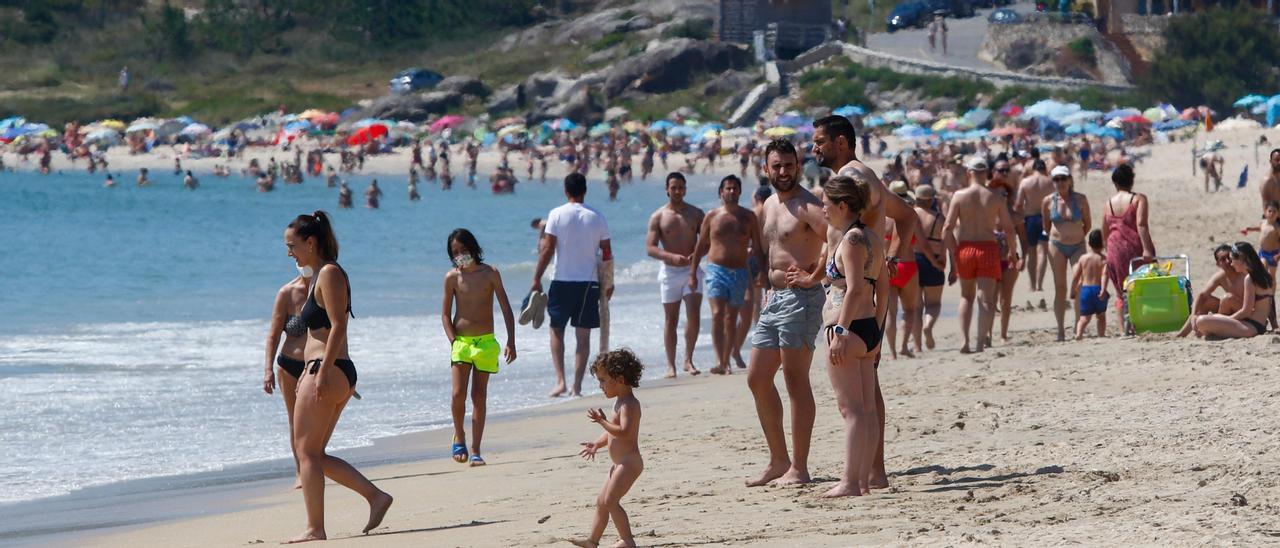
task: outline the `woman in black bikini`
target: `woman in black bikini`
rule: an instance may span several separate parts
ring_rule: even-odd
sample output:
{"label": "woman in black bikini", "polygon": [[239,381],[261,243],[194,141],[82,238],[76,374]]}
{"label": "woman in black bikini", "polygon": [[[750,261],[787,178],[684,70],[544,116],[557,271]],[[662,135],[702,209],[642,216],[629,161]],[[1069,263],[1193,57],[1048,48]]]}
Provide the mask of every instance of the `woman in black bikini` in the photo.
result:
{"label": "woman in black bikini", "polygon": [[1090,207],[1086,196],[1075,191],[1072,176],[1069,169],[1062,164],[1052,170],[1051,175],[1056,191],[1043,199],[1041,207],[1044,232],[1049,235],[1049,258],[1055,286],[1054,310],[1057,323],[1057,341],[1066,341],[1065,316],[1069,303],[1067,293],[1071,281],[1070,270],[1084,253],[1086,245],[1085,237],[1092,228]]}
{"label": "woman in black bikini", "polygon": [[324,524],[324,484],[326,476],[363,496],[370,505],[369,519],[363,530],[365,534],[380,524],[393,499],[377,487],[347,462],[325,453],[325,448],[344,407],[352,395],[357,379],[355,367],[348,355],[347,320],[350,313],[350,285],[345,272],[337,263],[338,245],[327,214],[320,210],[311,215],[299,215],[286,229],[284,237],[288,252],[300,268],[314,272],[310,293],[301,310],[300,317],[307,330],[304,355],[306,360],[305,369],[298,383],[293,429],[293,438],[299,462],[299,473],[307,514],[307,529],[288,543],[327,539]]}
{"label": "woman in black bikini", "polygon": [[874,366],[883,335],[883,319],[887,310],[889,287],[888,280],[881,281],[885,260],[884,240],[858,221],[870,201],[870,187],[866,181],[838,175],[824,184],[823,203],[829,225],[827,249],[831,250],[825,273],[830,285],[827,303],[823,310],[828,348],[828,372],[846,428],[846,460],[842,481],[824,494],[828,497],[856,496],[870,493],[870,482],[879,435],[875,396],[877,381]]}
{"label": "woman in black bikini", "polygon": [[[300,275],[281,287],[277,294],[273,307],[272,318],[266,345],[266,365],[263,383],[264,393],[273,394],[277,385],[277,377],[273,364],[278,365],[280,372],[278,376],[279,388],[284,400],[290,429],[290,443],[297,469],[297,453],[293,445],[292,435],[297,385],[305,365],[303,361],[306,337],[306,328],[302,323],[299,314],[307,295],[310,273],[299,267]],[[299,479],[293,487],[300,488],[301,484]],[[283,347],[280,340],[284,334]]]}
{"label": "woman in black bikini", "polygon": [[1271,300],[1275,298],[1275,283],[1266,266],[1260,259],[1252,245],[1246,242],[1236,242],[1231,249],[1231,266],[1238,272],[1245,274],[1244,284],[1243,307],[1238,311],[1231,315],[1213,313],[1194,317],[1190,319],[1179,334],[1180,337],[1188,335],[1192,330],[1200,337],[1212,336],[1218,338],[1249,338],[1266,333],[1266,325],[1272,306]]}

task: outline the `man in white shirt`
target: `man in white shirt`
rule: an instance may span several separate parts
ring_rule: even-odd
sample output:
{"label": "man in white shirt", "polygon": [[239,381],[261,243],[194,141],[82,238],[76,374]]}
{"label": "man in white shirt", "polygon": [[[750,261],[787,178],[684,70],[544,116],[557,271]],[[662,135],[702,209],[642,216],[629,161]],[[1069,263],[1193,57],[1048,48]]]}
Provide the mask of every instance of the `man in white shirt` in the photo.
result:
{"label": "man in white shirt", "polygon": [[[548,297],[547,311],[551,325],[551,354],[557,378],[556,386],[549,395],[556,398],[566,392],[564,366],[564,342],[565,326],[570,323],[575,329],[575,378],[571,395],[581,395],[581,387],[590,351],[590,330],[600,328],[600,282],[611,280],[613,265],[608,226],[603,216],[594,209],[583,204],[587,187],[586,179],[581,173],[571,173],[563,180],[567,203],[552,210],[547,218],[531,291],[542,291],[542,277],[553,256],[555,261]],[[606,283],[605,299],[611,298],[613,291],[612,283]],[[602,266],[597,269],[596,249],[602,253]]]}

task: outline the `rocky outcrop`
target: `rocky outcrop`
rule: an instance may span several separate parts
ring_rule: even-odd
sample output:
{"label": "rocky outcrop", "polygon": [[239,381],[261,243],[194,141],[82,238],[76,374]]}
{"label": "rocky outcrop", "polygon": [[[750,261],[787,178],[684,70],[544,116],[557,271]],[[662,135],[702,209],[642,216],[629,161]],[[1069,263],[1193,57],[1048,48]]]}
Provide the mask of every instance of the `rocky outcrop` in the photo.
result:
{"label": "rocky outcrop", "polygon": [[606,97],[616,97],[631,88],[646,93],[664,93],[688,87],[697,74],[744,68],[752,61],[748,51],[737,46],[724,43],[681,38],[662,41],[651,41],[643,53],[618,62],[608,69],[603,88]]}
{"label": "rocky outcrop", "polygon": [[541,121],[559,118],[567,118],[584,125],[592,125],[602,120],[603,108],[598,104],[586,86],[580,88],[563,102],[546,102],[543,107],[533,112],[529,116],[530,123],[537,123]]}
{"label": "rocky outcrop", "polygon": [[613,7],[584,15],[575,19],[547,21],[536,26],[509,34],[498,41],[492,48],[504,52],[526,47],[544,47],[548,45],[591,44],[611,33],[638,33],[646,37],[655,37],[671,25],[689,19],[715,20],[718,8],[718,0],[647,0],[624,6]]}
{"label": "rocky outcrop", "polygon": [[473,76],[463,75],[454,75],[446,78],[436,85],[434,90],[439,91],[450,91],[465,95],[480,97],[486,97],[490,92],[480,79]]}
{"label": "rocky outcrop", "polygon": [[[1004,25],[991,25],[979,51],[979,58],[1009,71],[1040,76],[1053,76],[1095,80],[1110,84],[1128,84],[1132,77],[1129,65],[1110,42],[1089,25],[1082,25],[1037,22],[1024,24]],[[1069,57],[1065,52],[1069,43],[1082,38],[1092,42],[1095,61],[1092,66],[1087,66]]]}
{"label": "rocky outcrop", "polygon": [[348,117],[355,119],[370,118],[404,120],[415,122],[421,122],[427,120],[432,115],[444,113],[450,109],[461,105],[464,96],[458,92],[437,90],[426,93],[384,96],[375,100],[356,114]]}
{"label": "rocky outcrop", "polygon": [[523,84],[511,84],[490,96],[489,100],[486,104],[486,110],[491,114],[498,114],[515,110],[524,107],[526,102]]}
{"label": "rocky outcrop", "polygon": [[759,79],[757,76],[746,72],[733,70],[729,70],[722,73],[703,86],[701,91],[704,96],[714,96],[738,93],[748,89]]}

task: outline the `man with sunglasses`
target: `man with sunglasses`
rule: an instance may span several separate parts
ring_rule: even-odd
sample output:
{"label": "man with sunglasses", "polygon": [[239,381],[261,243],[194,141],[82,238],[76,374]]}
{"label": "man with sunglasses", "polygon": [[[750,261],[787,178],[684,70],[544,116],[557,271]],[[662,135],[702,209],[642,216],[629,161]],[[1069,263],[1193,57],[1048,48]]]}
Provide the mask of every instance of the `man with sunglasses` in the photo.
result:
{"label": "man with sunglasses", "polygon": [[[1228,244],[1223,244],[1214,249],[1214,261],[1219,270],[1212,275],[1208,282],[1196,295],[1193,302],[1193,315],[1200,315],[1212,313],[1233,314],[1240,308],[1242,301],[1244,275],[1236,271],[1231,264],[1231,255],[1232,247]],[[1220,288],[1226,293],[1220,298],[1213,295]]]}

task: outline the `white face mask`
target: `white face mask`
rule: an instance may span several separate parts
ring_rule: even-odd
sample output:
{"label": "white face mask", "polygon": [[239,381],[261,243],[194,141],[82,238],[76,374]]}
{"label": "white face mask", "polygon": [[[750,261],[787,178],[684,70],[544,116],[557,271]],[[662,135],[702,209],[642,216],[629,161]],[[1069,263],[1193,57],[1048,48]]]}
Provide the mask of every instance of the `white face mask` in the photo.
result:
{"label": "white face mask", "polygon": [[453,256],[453,262],[455,266],[461,269],[464,269],[471,266],[475,263],[474,259],[471,255],[467,254],[460,255]]}
{"label": "white face mask", "polygon": [[297,269],[300,276],[307,279],[311,278],[314,274],[313,267],[309,266],[298,266]]}

